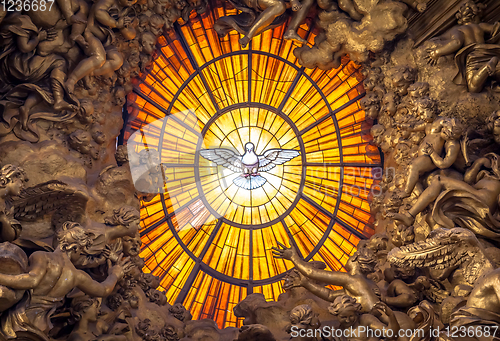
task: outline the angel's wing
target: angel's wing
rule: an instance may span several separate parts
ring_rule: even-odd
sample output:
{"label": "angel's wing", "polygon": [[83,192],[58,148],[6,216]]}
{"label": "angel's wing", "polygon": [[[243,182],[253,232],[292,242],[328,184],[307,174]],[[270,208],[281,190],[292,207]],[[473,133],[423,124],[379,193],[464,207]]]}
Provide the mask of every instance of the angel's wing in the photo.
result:
{"label": "angel's wing", "polygon": [[53,180],[23,190],[19,196],[12,197],[9,201],[10,205],[14,207],[14,217],[21,221],[33,221],[49,213],[54,212],[52,216],[52,223],[57,227],[61,224],[67,221],[82,222],[86,209],[87,202],[89,199],[88,194],[61,181]]}
{"label": "angel's wing", "polygon": [[200,155],[206,159],[231,170],[235,172],[242,172],[242,163],[241,161],[242,157],[238,154],[228,149],[222,148],[216,148],[212,149],[205,149],[199,151]]}
{"label": "angel's wing", "polygon": [[276,166],[276,165],[280,165],[291,160],[292,159],[300,155],[299,151],[294,150],[270,149],[263,154],[259,156],[259,167],[258,172],[265,172],[270,170]]}

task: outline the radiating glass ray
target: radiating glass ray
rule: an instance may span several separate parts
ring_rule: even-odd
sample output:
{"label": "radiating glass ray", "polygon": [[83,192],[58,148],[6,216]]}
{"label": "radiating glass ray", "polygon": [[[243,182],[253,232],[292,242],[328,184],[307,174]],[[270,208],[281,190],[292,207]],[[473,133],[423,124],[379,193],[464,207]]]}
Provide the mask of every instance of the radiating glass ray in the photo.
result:
{"label": "radiating glass ray", "polygon": [[289,244],[289,237],[282,223],[280,222],[268,227],[253,231],[252,230],[253,260],[253,280],[257,280],[266,279],[281,274],[290,269],[293,265],[281,259],[274,258],[272,252],[272,247],[278,247],[278,243],[285,244]]}
{"label": "radiating glass ray", "polygon": [[219,326],[232,327],[241,327],[243,323],[243,318],[237,318],[234,314],[233,310],[236,305],[247,296],[247,288],[223,282],[202,271],[199,271],[185,299],[182,303],[191,313],[194,319],[204,319],[209,318],[215,320]]}
{"label": "radiating glass ray", "polygon": [[[169,303],[182,302],[195,318],[213,318],[220,327],[240,327],[243,321],[234,316],[233,307],[246,297],[248,288],[270,300],[277,300],[283,289],[279,280],[294,264],[272,256],[271,247],[292,242],[306,259],[324,262],[328,271],[343,271],[348,258],[355,250],[360,237],[374,234],[368,200],[374,180],[373,170],[381,162],[380,157],[366,154],[370,127],[358,102],[364,94],[360,66],[343,57],[339,68],[328,70],[302,68],[293,52],[300,44],[282,39],[286,25],[261,33],[244,49],[239,44],[240,34],[234,31],[220,39],[212,26],[219,17],[238,13],[227,1],[217,0],[205,14],[192,16],[189,21],[160,37],[158,44],[160,48],[150,70],[135,80],[133,93],[127,97],[128,123],[123,136],[129,151],[131,170],[148,174],[144,162],[137,167],[140,152],[147,149],[157,152],[164,178],[162,192],[141,201],[141,256],[146,261],[144,270],[160,277],[160,290],[165,292]],[[267,180],[261,187],[248,190],[240,187],[233,182],[242,174],[204,158],[198,151],[202,149],[224,148],[242,156],[246,142],[252,142],[259,156],[271,149],[292,149],[300,152],[300,156],[259,174]],[[316,35],[309,17],[297,32],[312,46]]]}

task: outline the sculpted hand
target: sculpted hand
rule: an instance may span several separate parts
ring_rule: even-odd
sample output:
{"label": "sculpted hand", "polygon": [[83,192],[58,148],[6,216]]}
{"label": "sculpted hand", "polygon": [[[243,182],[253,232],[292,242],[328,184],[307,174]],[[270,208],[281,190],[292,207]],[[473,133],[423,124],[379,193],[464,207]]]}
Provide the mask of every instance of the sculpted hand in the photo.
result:
{"label": "sculpted hand", "polygon": [[116,243],[111,246],[111,247],[108,245],[106,245],[105,249],[103,252],[103,253],[105,256],[107,258],[113,262],[113,263],[117,263],[119,261],[120,257],[121,249],[119,243]]}
{"label": "sculpted hand", "polygon": [[392,310],[388,307],[386,303],[381,302],[377,302],[373,307],[370,313],[375,316],[378,317],[382,316],[384,314],[388,316],[392,315],[393,314]]}
{"label": "sculpted hand", "polygon": [[131,25],[132,21],[133,20],[129,17],[125,16],[126,17],[122,17],[118,20],[119,24],[121,20],[122,24],[123,23],[121,27],[119,28],[127,27]]}
{"label": "sculpted hand", "polygon": [[434,66],[435,65],[436,65],[440,57],[440,56],[435,49],[428,49],[426,50],[428,54],[428,55],[424,57],[427,61],[430,64]]}
{"label": "sculpted hand", "polygon": [[57,37],[58,31],[53,29],[50,29],[46,31],[46,40],[51,41],[55,40]]}
{"label": "sculpted hand", "polygon": [[278,241],[279,248],[272,247],[274,257],[288,260],[292,260],[292,258],[294,258],[298,257],[298,256],[297,252],[293,246],[289,248],[279,242]]}
{"label": "sculpted hand", "polygon": [[124,278],[122,277],[131,270],[134,265],[130,262],[130,257],[127,257],[123,258],[123,254],[118,261],[113,267],[110,259],[109,261],[109,258],[107,262],[108,266],[108,275],[114,274],[118,279]]}
{"label": "sculpted hand", "polygon": [[116,28],[120,29],[125,27],[125,19],[122,17],[118,19],[116,24]]}
{"label": "sculpted hand", "polygon": [[300,287],[304,285],[304,282],[308,279],[298,271],[294,269],[285,278],[283,286],[283,289],[288,290],[295,287]]}
{"label": "sculpted hand", "polygon": [[432,145],[428,143],[426,143],[425,147],[424,145],[423,151],[424,155],[431,155],[434,151],[434,149]]}
{"label": "sculpted hand", "polygon": [[38,35],[39,42],[40,41],[42,41],[47,39],[47,31],[45,30],[41,30]]}

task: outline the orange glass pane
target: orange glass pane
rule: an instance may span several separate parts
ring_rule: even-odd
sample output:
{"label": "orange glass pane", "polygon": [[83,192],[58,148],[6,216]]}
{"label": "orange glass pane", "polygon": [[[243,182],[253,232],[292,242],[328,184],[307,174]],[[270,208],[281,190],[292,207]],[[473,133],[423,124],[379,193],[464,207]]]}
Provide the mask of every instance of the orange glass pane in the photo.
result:
{"label": "orange glass pane", "polygon": [[[360,236],[369,237],[373,232],[368,199],[374,180],[372,168],[380,164],[380,157],[366,152],[371,139],[364,111],[360,109],[359,100],[364,95],[360,66],[343,57],[340,68],[327,70],[301,68],[293,52],[300,44],[282,39],[286,25],[265,31],[243,49],[237,41],[243,36],[234,30],[221,39],[213,27],[218,18],[238,13],[228,2],[218,1],[211,10],[201,15],[192,15],[189,21],[160,37],[158,44],[160,48],[151,68],[137,79],[133,93],[127,97],[128,122],[124,135],[132,165],[144,149],[156,149],[164,178],[160,190],[141,202],[141,256],[146,261],[144,270],[158,276],[169,303],[182,302],[195,318],[212,318],[221,327],[240,327],[243,321],[234,316],[233,309],[247,294],[247,290],[264,295],[267,300],[276,300],[283,291],[280,279],[294,264],[273,257],[271,250],[279,244],[294,244],[307,260],[323,261],[329,271],[342,271],[349,256],[354,252]],[[236,184],[241,173],[202,155],[199,150],[219,148],[234,153],[236,160],[244,154],[246,142],[252,142],[256,154],[263,158],[267,151],[287,149],[299,152],[299,157],[278,162],[273,168],[259,171],[265,182],[256,188],[246,189]],[[297,30],[311,47],[316,35],[308,18]],[[275,281],[262,286],[253,282],[271,279]]]}

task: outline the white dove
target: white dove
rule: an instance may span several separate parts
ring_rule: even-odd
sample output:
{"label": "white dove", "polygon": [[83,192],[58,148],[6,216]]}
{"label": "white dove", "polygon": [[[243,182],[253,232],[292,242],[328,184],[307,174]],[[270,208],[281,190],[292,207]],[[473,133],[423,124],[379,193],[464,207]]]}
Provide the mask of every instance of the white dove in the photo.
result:
{"label": "white dove", "polygon": [[245,151],[244,155],[240,155],[229,149],[223,148],[205,149],[199,151],[200,155],[206,159],[231,170],[242,174],[232,181],[238,187],[250,190],[261,187],[268,181],[258,173],[261,172],[266,172],[278,165],[283,164],[300,155],[298,151],[294,150],[274,149],[270,149],[264,152],[263,155],[257,155],[254,150],[254,144],[250,142],[245,144]]}

